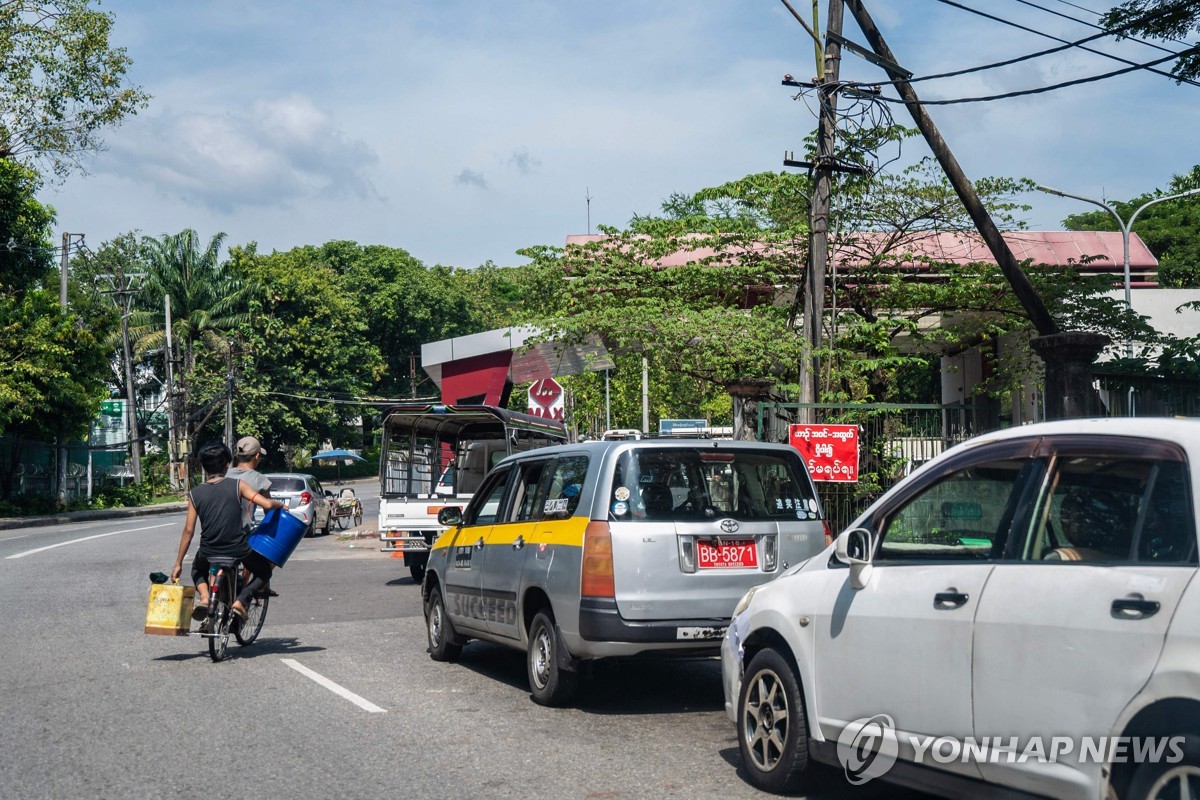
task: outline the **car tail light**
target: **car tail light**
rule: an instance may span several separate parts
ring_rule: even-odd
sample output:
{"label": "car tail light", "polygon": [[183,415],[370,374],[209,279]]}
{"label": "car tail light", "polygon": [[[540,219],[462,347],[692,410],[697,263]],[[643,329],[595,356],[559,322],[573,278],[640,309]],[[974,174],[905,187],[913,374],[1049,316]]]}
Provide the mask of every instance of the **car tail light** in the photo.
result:
{"label": "car tail light", "polygon": [[827,547],[833,543],[833,537],[827,520],[822,520],[823,524],[825,543]]}
{"label": "car tail light", "polygon": [[443,507],[439,505],[430,505],[426,507],[426,514],[432,516],[436,517],[439,512]]}
{"label": "car tail light", "polygon": [[583,558],[581,581],[581,595],[588,597],[600,597],[611,598],[615,597],[612,542],[608,522],[595,521],[588,524],[584,535]]}
{"label": "car tail light", "polygon": [[303,491],[300,496],[300,505],[306,505],[311,504],[313,499],[313,495],[307,491]]}

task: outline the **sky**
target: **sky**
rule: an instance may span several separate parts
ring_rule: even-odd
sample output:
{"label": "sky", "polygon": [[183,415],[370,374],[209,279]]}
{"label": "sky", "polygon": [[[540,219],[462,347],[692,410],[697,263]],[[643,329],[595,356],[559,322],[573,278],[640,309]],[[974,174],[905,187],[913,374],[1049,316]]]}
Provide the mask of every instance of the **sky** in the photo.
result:
{"label": "sky", "polygon": [[[230,246],[256,242],[261,253],[340,239],[403,248],[425,263],[470,268],[489,261],[501,266],[525,263],[519,248],[562,244],[567,237],[657,211],[663,200],[759,172],[782,171],[785,152],[799,151],[816,122],[809,105],[780,83],[785,73],[806,81],[815,74],[813,42],[779,0],[507,0],[274,1],[105,0],[100,8],[116,15],[114,39],[133,60],[129,78],[153,96],[148,107],[105,135],[106,150],[85,160],[86,172],[44,189],[39,198],[57,209],[59,232],[84,233],[90,249],[131,230],[153,237],[194,227],[204,239],[223,231]],[[1123,200],[1162,186],[1200,162],[1200,88],[1141,71],[1051,92],[983,103],[928,107],[968,177],[1025,177],[1081,196]],[[987,64],[1055,46],[1056,42],[933,0],[864,0],[899,62],[917,77]],[[913,84],[922,100],[983,96],[1038,87],[1121,69],[1124,64],[1074,49],[999,69]],[[1066,40],[1080,40],[1096,31],[1021,0],[959,0],[962,4]],[[1082,202],[1035,193],[1022,198],[1033,207],[1023,218],[1033,230],[1059,230],[1064,216],[1093,209]],[[1032,0],[1050,11],[1094,22],[1109,0]],[[1099,40],[1088,45],[1140,64],[1165,53],[1137,42]],[[848,52],[843,59],[842,79],[884,82],[883,70]],[[929,154],[921,141],[909,140],[891,170]],[[851,40],[866,43],[847,11],[844,32]],[[912,123],[902,106],[890,107],[898,122]],[[802,14],[812,3],[791,0]]]}

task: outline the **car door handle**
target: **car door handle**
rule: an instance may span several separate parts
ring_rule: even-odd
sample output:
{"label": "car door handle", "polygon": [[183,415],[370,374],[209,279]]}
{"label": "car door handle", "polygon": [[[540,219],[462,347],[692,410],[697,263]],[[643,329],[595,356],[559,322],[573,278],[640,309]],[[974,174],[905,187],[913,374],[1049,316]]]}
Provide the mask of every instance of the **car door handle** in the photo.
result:
{"label": "car door handle", "polygon": [[960,593],[953,587],[945,591],[935,594],[934,603],[935,607],[942,608],[957,608],[967,603],[969,599],[969,595],[965,593]]}
{"label": "car door handle", "polygon": [[513,543],[513,549],[518,551],[524,547],[525,541],[523,535],[519,535],[517,539]]}
{"label": "car door handle", "polygon": [[474,545],[475,549],[480,550],[484,549],[484,538],[481,536]]}
{"label": "car door handle", "polygon": [[1161,607],[1160,602],[1137,597],[1114,598],[1111,608],[1114,614],[1119,616],[1137,618],[1147,618],[1157,613]]}

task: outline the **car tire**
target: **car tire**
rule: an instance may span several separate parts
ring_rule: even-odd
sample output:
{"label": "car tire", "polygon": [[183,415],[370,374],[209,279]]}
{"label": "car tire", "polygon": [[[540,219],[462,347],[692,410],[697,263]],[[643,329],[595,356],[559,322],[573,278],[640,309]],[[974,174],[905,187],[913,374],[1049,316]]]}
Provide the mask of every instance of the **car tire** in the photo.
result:
{"label": "car tire", "polygon": [[527,652],[527,671],[532,697],[536,703],[546,706],[560,706],[570,701],[574,696],[578,687],[579,673],[562,669],[559,664],[559,641],[553,617],[547,611],[539,611],[534,617],[530,627]]}
{"label": "car tire", "polygon": [[802,695],[796,675],[789,661],[776,650],[768,648],[761,651],[752,658],[743,679],[737,705],[737,736],[744,767],[751,783],[757,787],[774,793],[802,791],[810,778],[807,721]]}
{"label": "car tire", "polygon": [[[1165,800],[1182,797],[1200,797],[1200,734],[1183,735],[1182,760],[1176,763],[1143,763],[1136,768],[1129,789],[1123,796],[1123,800]],[[1165,752],[1168,756],[1173,754],[1169,744]],[[1185,786],[1190,790],[1190,795],[1181,791]]]}
{"label": "car tire", "polygon": [[429,652],[433,661],[452,662],[459,658],[463,645],[455,643],[456,635],[452,624],[449,618],[439,589],[435,588],[431,590],[426,609],[426,624]]}
{"label": "car tire", "polygon": [[327,506],[325,523],[321,531],[322,535],[329,535],[331,531],[332,523],[332,514]]}

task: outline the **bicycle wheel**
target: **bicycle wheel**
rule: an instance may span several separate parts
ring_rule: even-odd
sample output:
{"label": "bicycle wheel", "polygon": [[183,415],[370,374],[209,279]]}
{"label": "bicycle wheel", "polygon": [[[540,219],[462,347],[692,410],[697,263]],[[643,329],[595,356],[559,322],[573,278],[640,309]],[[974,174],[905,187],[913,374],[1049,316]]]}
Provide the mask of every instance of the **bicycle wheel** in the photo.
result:
{"label": "bicycle wheel", "polygon": [[251,644],[258,636],[265,621],[270,597],[264,592],[260,595],[256,595],[251,601],[248,607],[246,620],[234,632],[238,643],[243,646]]}
{"label": "bicycle wheel", "polygon": [[354,524],[356,527],[362,524],[363,515],[363,511],[361,503],[360,503],[355,506],[353,518]]}
{"label": "bicycle wheel", "polygon": [[224,659],[227,652],[232,616],[232,569],[227,567],[222,570],[220,584],[214,596],[214,603],[210,617],[209,648],[210,656],[215,663]]}
{"label": "bicycle wheel", "polygon": [[336,517],[339,529],[345,530],[348,527],[350,520],[349,516],[346,514],[340,514]]}

